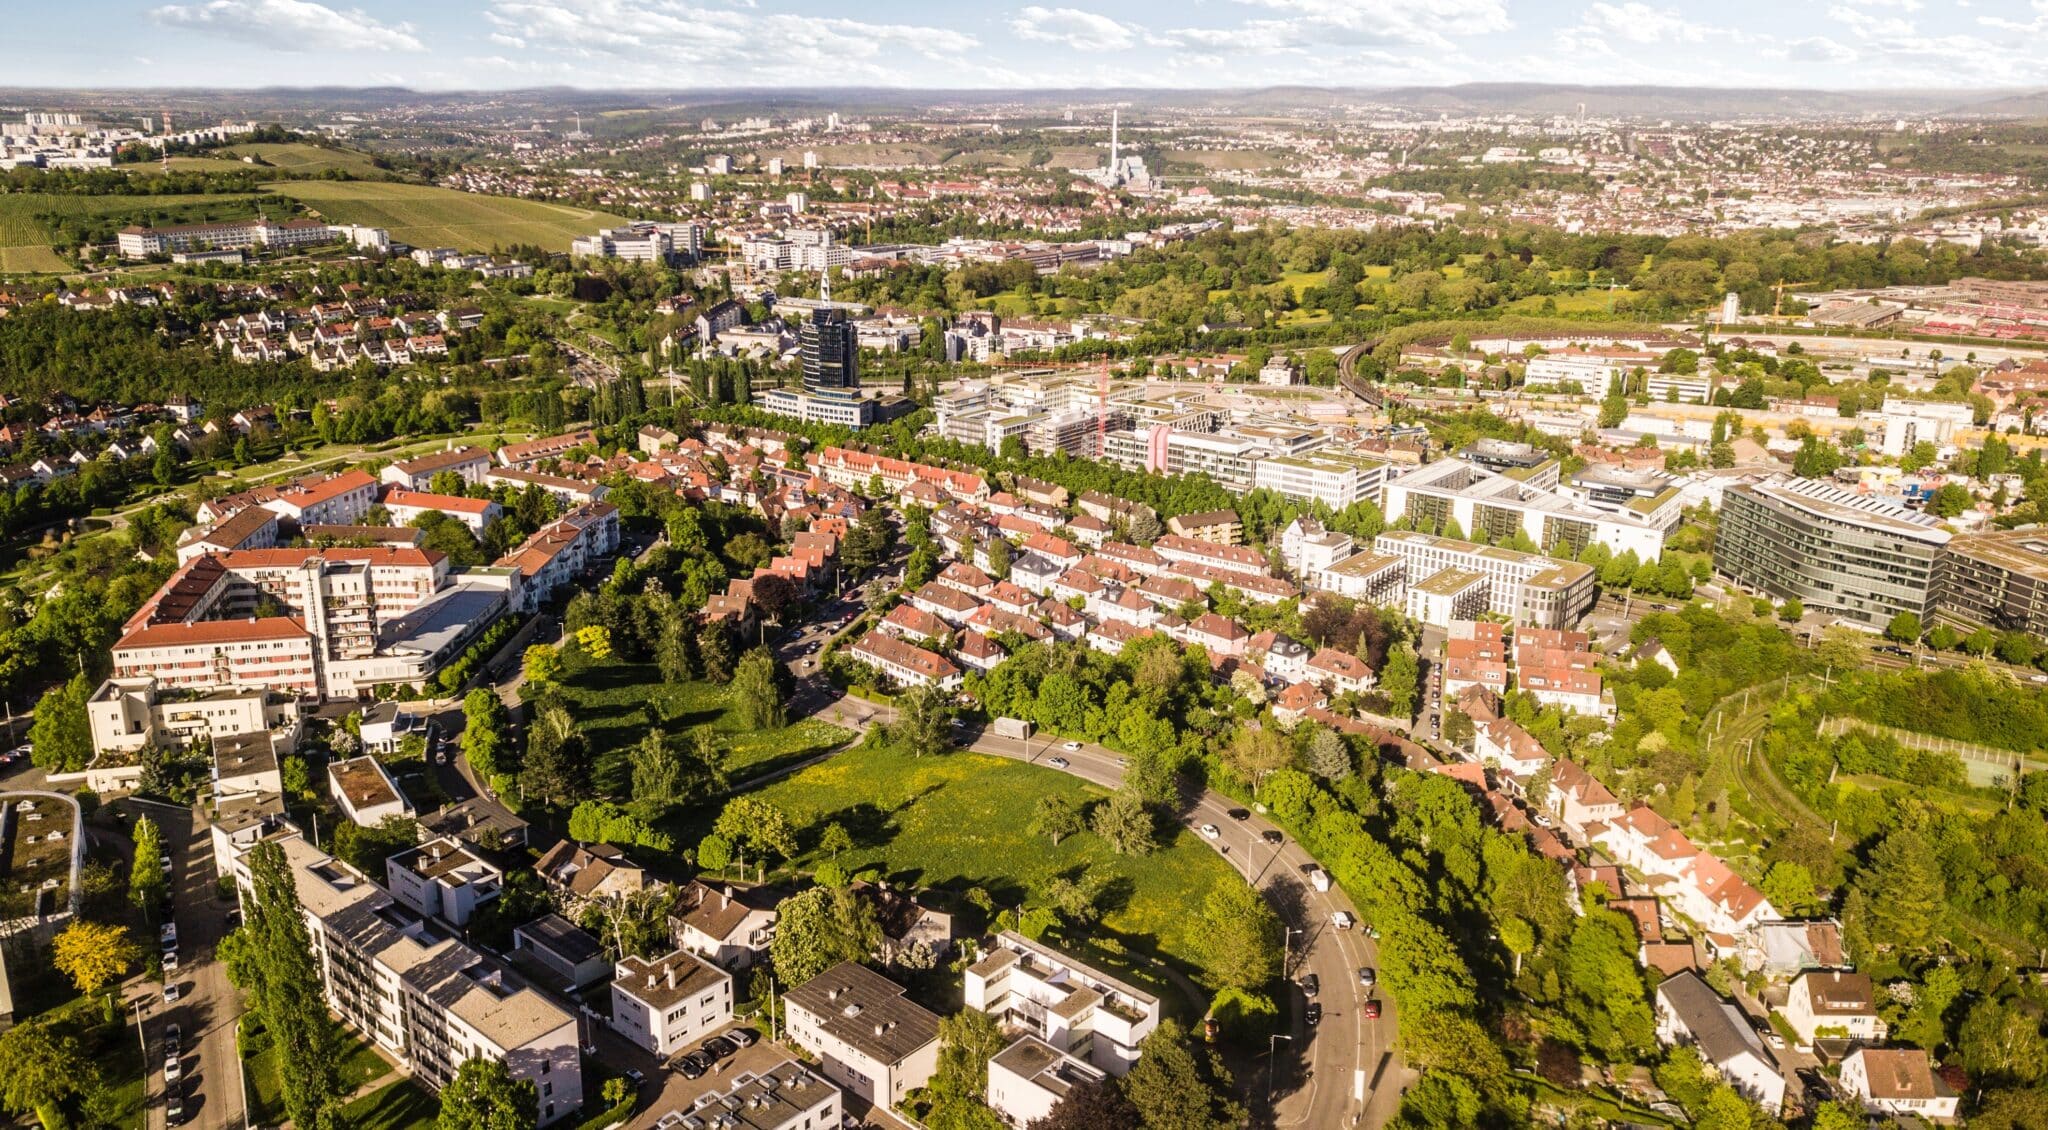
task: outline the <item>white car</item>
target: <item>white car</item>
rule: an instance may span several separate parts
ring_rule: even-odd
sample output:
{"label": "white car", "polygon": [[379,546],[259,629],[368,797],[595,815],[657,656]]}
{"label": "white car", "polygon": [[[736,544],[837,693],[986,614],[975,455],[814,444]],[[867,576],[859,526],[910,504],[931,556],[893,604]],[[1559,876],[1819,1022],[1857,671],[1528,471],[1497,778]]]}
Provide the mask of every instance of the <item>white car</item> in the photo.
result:
{"label": "white car", "polygon": [[167,1057],[164,1064],[164,1078],[167,1083],[177,1083],[182,1076],[182,1068],[181,1061],[175,1057]]}
{"label": "white car", "polygon": [[177,929],[174,922],[165,922],[160,931],[160,943],[167,948],[176,947],[178,938]]}
{"label": "white car", "polygon": [[1078,741],[1070,741],[1064,742],[1061,748],[1069,752],[1076,752],[1080,751],[1082,747],[1082,743]]}
{"label": "white car", "polygon": [[167,950],[162,955],[161,963],[163,970],[167,973],[176,972],[179,967],[179,954],[174,950]]}
{"label": "white car", "polygon": [[1219,837],[1220,832],[1216,825],[1212,823],[1203,823],[1198,830],[1202,836],[1209,839],[1214,840]]}
{"label": "white car", "polygon": [[1049,767],[1059,770],[1065,770],[1070,767],[1070,763],[1066,758],[1056,756],[1049,759],[1047,763]]}
{"label": "white car", "polygon": [[163,998],[166,1003],[175,1003],[181,998],[181,989],[178,983],[171,982],[164,985]]}

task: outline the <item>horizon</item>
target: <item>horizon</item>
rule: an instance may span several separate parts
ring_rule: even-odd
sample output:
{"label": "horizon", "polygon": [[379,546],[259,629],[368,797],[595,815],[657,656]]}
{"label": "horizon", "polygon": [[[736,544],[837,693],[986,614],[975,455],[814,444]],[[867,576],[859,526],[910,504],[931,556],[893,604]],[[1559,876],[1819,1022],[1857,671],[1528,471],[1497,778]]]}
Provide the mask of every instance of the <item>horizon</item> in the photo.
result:
{"label": "horizon", "polygon": [[[1847,0],[1793,8],[1752,0],[1711,6],[1699,0],[1223,0],[1173,8],[1154,0],[1105,0],[1087,7],[1021,3],[967,10],[915,0],[886,0],[854,18],[807,0],[465,0],[426,6],[379,0],[344,7],[310,0],[92,0],[69,6],[38,5],[15,13],[14,26],[44,48],[15,64],[13,90],[235,91],[402,88],[420,95],[566,89],[589,92],[848,89],[973,93],[1115,90],[1232,92],[1291,87],[1338,91],[1458,86],[1483,75],[1491,81],[1602,88],[1631,87],[1864,94],[2001,92],[2048,87],[2048,60],[2031,48],[2048,30],[2048,0]],[[1255,81],[1282,71],[1285,84]]]}

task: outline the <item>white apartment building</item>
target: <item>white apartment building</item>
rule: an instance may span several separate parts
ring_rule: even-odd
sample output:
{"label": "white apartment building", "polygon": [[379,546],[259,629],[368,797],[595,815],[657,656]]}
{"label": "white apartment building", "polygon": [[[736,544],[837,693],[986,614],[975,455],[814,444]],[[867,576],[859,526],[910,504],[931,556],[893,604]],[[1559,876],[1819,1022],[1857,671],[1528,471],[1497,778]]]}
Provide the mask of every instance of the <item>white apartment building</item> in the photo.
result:
{"label": "white apartment building", "polygon": [[[578,1113],[584,1101],[575,1016],[463,943],[444,928],[412,912],[383,889],[292,833],[275,838],[290,865],[329,1007],[347,1024],[396,1059],[415,1079],[435,1091],[448,1083],[464,1060],[480,1057],[504,1062],[514,1079],[531,1081],[539,1094],[539,1124],[545,1126]],[[235,858],[234,873],[244,901],[253,897],[245,850]]]}
{"label": "white apartment building", "polygon": [[1487,577],[1475,571],[1452,567],[1441,570],[1405,588],[1404,609],[1407,616],[1424,624],[1447,629],[1453,621],[1472,619],[1487,610],[1491,584]]}
{"label": "white apartment building", "polygon": [[786,993],[786,1035],[791,1042],[819,1057],[826,1077],[878,1106],[894,1108],[913,1089],[925,1085],[937,1068],[939,1017],[907,999],[901,986],[865,966],[849,962],[836,966]]}
{"label": "white apartment building", "polygon": [[496,567],[513,571],[518,579],[513,589],[517,609],[530,612],[603,557],[616,551],[619,543],[618,509],[608,502],[594,502],[580,506],[535,533],[495,563]]}
{"label": "white apartment building", "polygon": [[308,220],[273,221],[258,218],[231,222],[169,226],[160,228],[131,226],[118,231],[116,241],[118,252],[123,259],[139,259],[176,252],[262,248],[290,249],[327,243],[335,239],[335,229],[323,222]]}
{"label": "white apartment building", "polygon": [[1379,500],[1391,467],[1386,461],[1360,456],[1355,456],[1322,448],[1308,454],[1273,456],[1261,460],[1255,465],[1253,487],[1271,490],[1291,499],[1322,502],[1339,512],[1360,501]]}
{"label": "white apartment building", "polygon": [[1049,1046],[1114,1075],[1125,1075],[1139,1058],[1139,1043],[1156,1028],[1160,1015],[1159,999],[1010,930],[997,935],[994,947],[965,973],[965,1005],[987,1012],[1004,1025],[1038,1037]]}
{"label": "white apartment building", "polygon": [[1973,408],[1965,403],[1946,403],[1892,400],[1872,415],[1881,426],[1880,449],[1886,455],[1895,457],[1908,453],[1919,442],[1926,441],[1946,445],[1957,430],[1970,428],[1974,424]]}
{"label": "white apartment building", "polygon": [[772,1045],[758,1044],[733,1061],[730,1080],[712,1075],[699,1082],[710,1084],[692,1097],[685,1093],[686,1102],[655,1117],[651,1111],[633,1123],[670,1130],[828,1130],[842,1125],[842,1095],[839,1089]]}
{"label": "white apartment building", "polygon": [[1670,402],[1704,404],[1711,403],[1715,383],[1712,373],[1703,369],[1693,374],[1664,373],[1652,369],[1647,371],[1645,384],[1648,398],[1653,403]]}
{"label": "white apartment building", "polygon": [[246,734],[271,734],[286,752],[295,747],[300,732],[302,709],[296,696],[259,689],[205,693],[160,691],[153,677],[109,678],[96,689],[85,705],[95,753],[138,751],[145,748],[185,746],[201,736],[215,742]]}
{"label": "white apartment building", "polygon": [[1078,1084],[1103,1082],[1107,1073],[1057,1049],[1034,1036],[1024,1034],[989,1061],[986,1092],[988,1107],[1008,1126],[1020,1130],[1045,1117]]}
{"label": "white apartment building", "polygon": [[1722,1079],[1767,1110],[1777,1110],[1782,1104],[1786,1087],[1785,1079],[1755,1031],[1733,1003],[1719,997],[1696,973],[1684,972],[1667,979],[1656,988],[1655,1002],[1658,1042],[1667,1046],[1682,1044],[1694,1046]]}
{"label": "white apartment building", "polygon": [[1488,581],[1486,610],[1510,618],[1514,623],[1546,628],[1568,628],[1590,610],[1597,598],[1595,570],[1582,564],[1411,531],[1387,531],[1374,540],[1374,552],[1403,560],[1408,577],[1429,578],[1448,568],[1481,574]]}
{"label": "white apartment building", "polygon": [[1560,386],[1576,383],[1584,396],[1594,399],[1605,399],[1611,388],[1619,387],[1631,371],[1637,368],[1654,371],[1662,359],[1654,353],[1627,351],[1570,351],[1531,358],[1525,367],[1524,384]]}
{"label": "white apartment building", "polygon": [[686,951],[678,950],[654,961],[631,955],[617,962],[611,988],[611,1027],[640,1047],[662,1057],[686,1050],[688,1045],[731,1020],[733,1002],[731,975]]}
{"label": "white apartment building", "polygon": [[330,794],[349,821],[366,827],[375,825],[387,818],[412,816],[415,811],[390,774],[375,757],[366,755],[352,759],[329,761],[328,768]]}
{"label": "white apartment building", "polygon": [[383,483],[414,491],[428,490],[434,476],[442,472],[453,472],[467,485],[482,484],[492,465],[491,453],[479,447],[464,446],[390,464],[383,468],[380,476]]}
{"label": "white apartment building", "polygon": [[390,513],[394,524],[410,526],[426,513],[440,513],[466,526],[475,534],[481,536],[486,526],[503,514],[503,509],[495,500],[425,493],[394,487],[385,492],[382,503]]}
{"label": "white apartment building", "polygon": [[386,886],[392,896],[420,915],[441,919],[458,928],[466,927],[478,908],[501,893],[503,874],[500,869],[477,856],[454,839],[443,837],[394,854],[386,859]]}

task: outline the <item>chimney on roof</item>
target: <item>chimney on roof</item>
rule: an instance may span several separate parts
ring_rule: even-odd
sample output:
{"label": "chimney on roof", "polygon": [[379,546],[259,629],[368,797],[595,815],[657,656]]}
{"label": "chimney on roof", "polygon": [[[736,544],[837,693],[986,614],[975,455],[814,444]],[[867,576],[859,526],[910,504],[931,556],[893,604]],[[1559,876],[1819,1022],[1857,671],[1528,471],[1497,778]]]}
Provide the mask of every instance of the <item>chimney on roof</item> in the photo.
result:
{"label": "chimney on roof", "polygon": [[657,977],[655,973],[650,970],[647,976],[647,982],[646,987],[651,990],[655,988],[657,983]]}
{"label": "chimney on roof", "polygon": [[671,963],[665,966],[667,986],[670,990],[675,990],[676,984],[675,965]]}

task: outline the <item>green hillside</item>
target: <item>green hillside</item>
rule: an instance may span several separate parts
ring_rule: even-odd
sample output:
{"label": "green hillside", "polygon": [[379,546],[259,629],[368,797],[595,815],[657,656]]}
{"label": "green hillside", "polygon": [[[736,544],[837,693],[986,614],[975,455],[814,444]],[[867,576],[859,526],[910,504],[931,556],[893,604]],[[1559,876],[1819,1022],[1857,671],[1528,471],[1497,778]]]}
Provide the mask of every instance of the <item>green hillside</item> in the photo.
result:
{"label": "green hillside", "polygon": [[520,242],[558,251],[566,251],[572,239],[604,227],[626,223],[623,218],[603,212],[562,204],[468,193],[444,188],[388,182],[299,181],[274,183],[265,187],[300,201],[327,221],[385,227],[394,239],[425,247],[451,247],[479,252]]}

